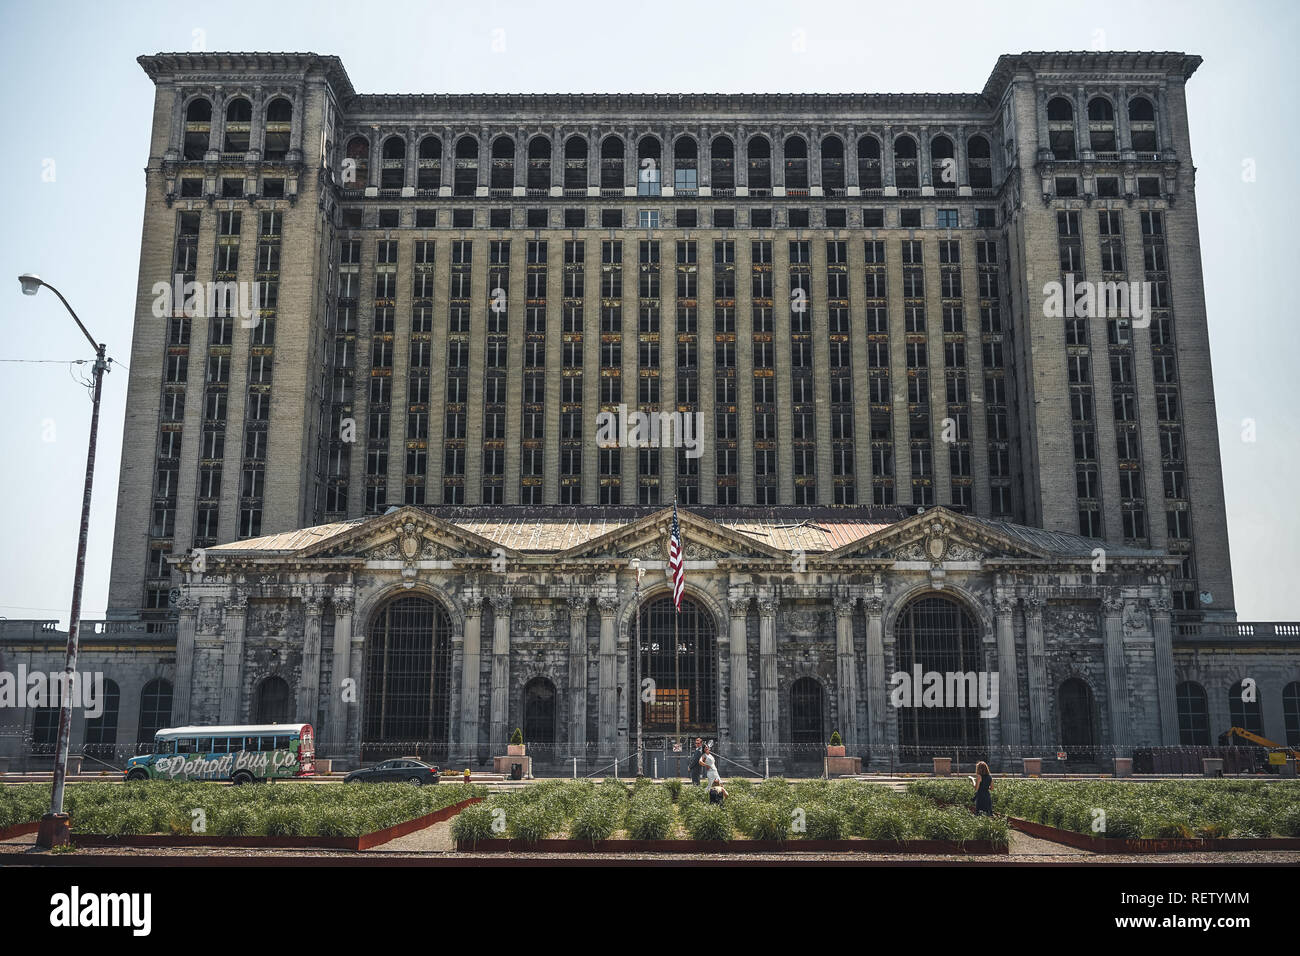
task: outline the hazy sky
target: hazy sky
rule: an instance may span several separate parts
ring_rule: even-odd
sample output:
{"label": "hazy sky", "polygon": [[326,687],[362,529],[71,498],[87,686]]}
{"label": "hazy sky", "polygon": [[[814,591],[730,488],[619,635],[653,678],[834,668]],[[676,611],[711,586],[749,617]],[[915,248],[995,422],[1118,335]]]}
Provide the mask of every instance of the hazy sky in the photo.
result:
{"label": "hazy sky", "polygon": [[[0,194],[9,227],[0,232],[0,277],[32,270],[59,287],[112,355],[129,360],[153,88],[134,58],[159,51],[308,51],[339,55],[360,92],[975,92],[981,90],[999,54],[1032,50],[1175,50],[1200,54],[1206,61],[1187,86],[1237,608],[1241,620],[1296,620],[1300,613],[1288,597],[1299,562],[1300,510],[1292,484],[1300,464],[1300,372],[1293,306],[1280,297],[1281,278],[1296,271],[1296,121],[1298,5],[1291,3],[1027,3],[693,2],[387,3],[17,3],[0,0],[0,111],[12,145]],[[0,366],[0,536],[0,617],[68,619],[90,406],[76,380],[88,367],[1,361]],[[106,601],[127,374],[122,369],[106,377],[84,607],[85,617],[102,617]],[[89,348],[52,294],[23,297],[13,277],[0,282],[0,359],[70,360],[89,356]],[[1255,182],[1243,181],[1244,160],[1254,160]],[[1254,441],[1242,440],[1246,419],[1253,420]]]}

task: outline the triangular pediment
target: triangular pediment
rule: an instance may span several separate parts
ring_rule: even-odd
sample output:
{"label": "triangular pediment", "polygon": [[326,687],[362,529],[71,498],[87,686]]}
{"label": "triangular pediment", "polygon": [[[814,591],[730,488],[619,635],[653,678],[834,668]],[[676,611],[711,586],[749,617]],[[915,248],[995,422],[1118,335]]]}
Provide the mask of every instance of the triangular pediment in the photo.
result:
{"label": "triangular pediment", "polygon": [[[672,512],[672,507],[660,510],[561,553],[558,558],[575,559],[612,557],[667,561]],[[702,561],[745,558],[789,560],[786,553],[702,517],[678,508],[678,516],[684,552],[686,561]]]}
{"label": "triangular pediment", "polygon": [[426,560],[453,560],[466,557],[489,558],[514,554],[511,550],[414,507],[406,506],[357,524],[354,528],[300,552],[298,557],[360,557],[370,560],[395,560],[407,563]]}
{"label": "triangular pediment", "polygon": [[1047,558],[1049,554],[984,523],[941,507],[935,507],[895,523],[886,528],[844,546],[828,555],[828,559],[883,559],[899,561],[916,561],[937,565],[948,562],[982,561],[989,558]]}

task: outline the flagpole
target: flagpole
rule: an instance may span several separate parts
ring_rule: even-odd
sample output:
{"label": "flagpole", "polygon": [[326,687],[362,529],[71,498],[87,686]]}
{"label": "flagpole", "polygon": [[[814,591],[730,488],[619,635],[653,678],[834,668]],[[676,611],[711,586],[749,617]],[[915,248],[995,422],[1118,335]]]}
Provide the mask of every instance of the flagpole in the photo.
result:
{"label": "flagpole", "polygon": [[[680,609],[674,593],[674,653],[675,711],[675,728],[677,740],[680,746],[682,740],[681,735],[681,697],[679,625]],[[674,515],[674,522],[677,523],[677,502],[675,494],[673,503]],[[684,554],[681,554],[680,560],[684,562]],[[674,579],[673,586],[675,592],[676,584]],[[680,530],[678,526],[678,535],[680,539]]]}

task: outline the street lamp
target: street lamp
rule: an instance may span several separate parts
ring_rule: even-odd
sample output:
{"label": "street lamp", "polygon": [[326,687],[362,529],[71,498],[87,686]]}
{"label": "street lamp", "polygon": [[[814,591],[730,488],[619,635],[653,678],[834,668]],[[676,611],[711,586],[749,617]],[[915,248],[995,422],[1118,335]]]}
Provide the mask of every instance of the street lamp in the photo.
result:
{"label": "street lamp", "polygon": [[635,648],[634,681],[635,685],[637,774],[641,777],[645,775],[642,735],[642,714],[643,706],[641,680],[640,590],[643,571],[639,557],[630,560],[630,566],[635,574],[634,597],[635,631]]}
{"label": "street lamp", "polygon": [[28,273],[18,277],[24,295],[36,295],[43,285],[58,297],[96,353],[93,375],[92,412],[82,506],[65,663],[64,679],[61,685],[58,735],[50,812],[40,820],[36,846],[47,848],[69,845],[69,819],[63,808],[64,789],[70,741],[72,690],[76,671],[81,604],[84,575],[103,374],[108,367],[105,344],[96,342],[62,294],[54,287],[36,275]]}

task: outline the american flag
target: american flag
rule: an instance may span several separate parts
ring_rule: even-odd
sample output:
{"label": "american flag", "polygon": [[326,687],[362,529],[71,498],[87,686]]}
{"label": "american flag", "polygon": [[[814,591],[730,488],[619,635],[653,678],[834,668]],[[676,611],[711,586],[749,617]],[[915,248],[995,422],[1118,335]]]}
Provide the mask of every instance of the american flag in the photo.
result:
{"label": "american flag", "polygon": [[674,500],[669,546],[669,562],[673,577],[673,594],[676,611],[680,614],[681,602],[684,591],[684,570],[682,544],[676,504]]}

